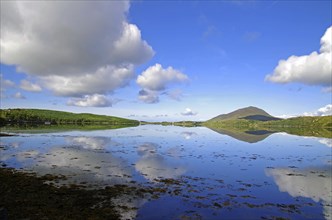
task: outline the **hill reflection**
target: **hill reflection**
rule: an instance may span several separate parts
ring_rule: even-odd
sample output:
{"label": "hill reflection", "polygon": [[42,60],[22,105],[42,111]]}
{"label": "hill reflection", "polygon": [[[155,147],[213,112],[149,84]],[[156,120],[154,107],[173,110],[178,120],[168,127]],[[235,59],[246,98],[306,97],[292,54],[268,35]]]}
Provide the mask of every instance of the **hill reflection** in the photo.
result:
{"label": "hill reflection", "polygon": [[254,143],[259,142],[265,139],[272,134],[276,132],[272,131],[262,130],[242,130],[234,128],[215,128],[207,127],[210,129],[220,134],[227,135],[238,140],[243,141],[249,143]]}

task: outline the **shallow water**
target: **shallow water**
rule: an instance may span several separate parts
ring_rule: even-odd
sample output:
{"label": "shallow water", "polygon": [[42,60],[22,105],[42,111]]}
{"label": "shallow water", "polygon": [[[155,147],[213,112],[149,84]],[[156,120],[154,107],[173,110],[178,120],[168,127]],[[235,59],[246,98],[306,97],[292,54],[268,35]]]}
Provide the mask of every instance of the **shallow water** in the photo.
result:
{"label": "shallow water", "polygon": [[145,125],[143,126],[110,130],[86,131],[70,131],[53,133],[33,134],[22,133],[17,136],[1,137],[0,161],[3,166],[32,171],[40,175],[48,174],[65,175],[67,179],[59,180],[54,184],[76,184],[91,188],[101,188],[113,184],[146,185],[155,187],[166,186],[167,190],[151,198],[119,198],[116,203],[138,208],[123,212],[123,218],[150,219],[271,219],[278,218],[301,219],[305,218],[318,219],[330,219],[332,215],[332,185],[331,181],[332,157],[332,139],[294,136],[283,133],[266,134],[261,132],[248,132],[247,135],[265,135],[261,138],[255,136],[234,138],[203,127],[188,128],[172,126]]}

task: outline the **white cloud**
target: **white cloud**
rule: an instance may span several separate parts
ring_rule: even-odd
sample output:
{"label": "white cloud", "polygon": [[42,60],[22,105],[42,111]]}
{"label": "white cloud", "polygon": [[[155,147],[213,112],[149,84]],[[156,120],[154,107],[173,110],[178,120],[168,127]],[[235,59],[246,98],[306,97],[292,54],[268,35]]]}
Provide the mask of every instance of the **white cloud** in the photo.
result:
{"label": "white cloud", "polygon": [[0,74],[0,88],[1,90],[11,87],[15,86],[15,83],[10,80],[4,79],[2,74]]}
{"label": "white cloud", "polygon": [[148,61],[154,54],[153,49],[141,37],[140,31],[136,25],[128,23],[126,18],[129,8],[129,1],[52,1],[48,2],[36,1],[1,1],[1,42],[0,46],[1,58],[1,63],[8,65],[15,65],[18,70],[37,77],[45,88],[52,90],[58,96],[80,97],[97,93],[104,95],[124,86],[134,77],[134,66]]}
{"label": "white cloud", "polygon": [[325,106],[318,109],[317,111],[313,112],[305,112],[304,115],[307,116],[325,116],[332,115],[332,104],[329,104]]}
{"label": "white cloud", "polygon": [[109,66],[103,67],[99,69],[94,73],[87,73],[83,75],[77,76],[61,76],[55,75],[44,77],[42,77],[43,84],[49,88],[54,91],[55,94],[59,96],[67,96],[78,97],[83,94],[87,94],[91,95],[96,93],[103,94],[113,91],[118,88],[126,86],[133,77],[134,75],[134,70],[133,65],[127,65],[129,66],[118,68],[119,67]]}
{"label": "white cloud", "polygon": [[160,102],[159,101],[158,93],[157,92],[143,89],[139,91],[139,97],[138,95],[139,100],[143,101],[143,102],[151,104],[156,103]]}
{"label": "white cloud", "polygon": [[6,98],[8,97],[5,93],[7,89],[15,86],[15,83],[10,80],[4,79],[2,74],[0,74],[0,97],[2,98]]}
{"label": "white cloud", "polygon": [[42,88],[37,84],[33,84],[35,83],[30,82],[27,80],[21,80],[20,87],[22,89],[28,91],[34,92],[38,92],[42,91]]}
{"label": "white cloud", "polygon": [[165,69],[158,63],[153,66],[151,66],[139,75],[136,80],[137,84],[143,88],[139,93],[139,99],[144,102],[149,103],[155,103],[159,102],[159,97],[160,93],[163,94],[167,94],[170,98],[174,99],[179,100],[182,94],[181,90],[174,90],[170,92],[163,92],[170,84],[177,83],[181,83],[185,82],[189,80],[188,76],[177,70],[172,67],[169,67]]}
{"label": "white cloud", "polygon": [[332,27],[329,27],[321,39],[320,43],[321,43],[320,53],[314,52],[308,55],[300,56],[291,56],[286,60],[280,60],[277,67],[275,68],[273,74],[267,75],[265,79],[272,82],[281,83],[287,83],[296,82],[305,84],[310,85],[317,85],[325,87],[331,87],[332,83],[332,77],[331,79],[332,69],[331,52],[332,48],[331,37]]}
{"label": "white cloud", "polygon": [[124,61],[131,63],[136,64],[144,63],[145,61],[150,59],[154,54],[152,47],[148,45],[146,41],[141,41],[141,33],[137,26],[132,24],[124,23],[123,26],[123,32],[121,38],[114,43],[115,48],[113,51],[112,56],[116,62],[121,63]]}
{"label": "white cloud", "polygon": [[162,93],[162,95],[166,95],[171,99],[178,101],[182,101],[181,100],[183,96],[183,94],[182,90],[178,89],[173,89],[175,90],[166,91]]}
{"label": "white cloud", "polygon": [[112,101],[105,96],[105,95],[98,94],[95,94],[91,95],[85,95],[84,97],[80,98],[74,98],[70,99],[67,103],[67,105],[73,106],[86,107],[108,107],[112,106]]}
{"label": "white cloud", "polygon": [[26,97],[19,92],[16,92],[13,96],[14,98],[21,99],[26,99]]}
{"label": "white cloud", "polygon": [[147,69],[140,75],[138,77],[136,82],[139,85],[143,88],[148,89],[154,91],[160,91],[165,90],[167,85],[171,83],[175,83],[177,82],[179,83],[184,82],[188,80],[188,76],[182,73],[178,70],[171,68],[173,67],[169,67],[166,69],[162,69],[164,68],[158,63],[153,66],[152,66]]}
{"label": "white cloud", "polygon": [[328,87],[323,88],[323,90],[322,91],[326,93],[331,93],[332,91],[332,86]]}
{"label": "white cloud", "polygon": [[293,115],[283,114],[281,115],[276,116],[274,117],[286,119],[288,118],[297,117],[297,115]]}
{"label": "white cloud", "polygon": [[190,108],[186,108],[184,112],[181,113],[181,115],[186,116],[193,116],[197,115],[197,112],[193,112]]}

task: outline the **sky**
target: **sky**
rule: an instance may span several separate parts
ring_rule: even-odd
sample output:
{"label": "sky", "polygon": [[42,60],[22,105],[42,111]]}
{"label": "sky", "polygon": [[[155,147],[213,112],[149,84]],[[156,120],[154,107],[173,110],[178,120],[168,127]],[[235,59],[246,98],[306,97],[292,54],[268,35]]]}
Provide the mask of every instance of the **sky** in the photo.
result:
{"label": "sky", "polygon": [[332,1],[182,1],[28,1],[1,1],[0,52],[1,108],[30,108],[49,109],[76,112],[85,112],[150,121],[204,120],[248,106],[255,106],[263,109],[274,116],[285,117],[304,115],[332,115],[332,69],[331,65],[332,35]]}

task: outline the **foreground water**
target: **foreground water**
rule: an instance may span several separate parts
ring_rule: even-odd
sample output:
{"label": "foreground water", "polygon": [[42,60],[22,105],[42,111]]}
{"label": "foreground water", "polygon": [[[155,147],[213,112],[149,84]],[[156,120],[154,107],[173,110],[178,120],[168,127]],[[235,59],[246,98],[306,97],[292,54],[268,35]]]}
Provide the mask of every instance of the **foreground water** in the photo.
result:
{"label": "foreground water", "polygon": [[332,151],[332,139],[294,136],[283,133],[267,134],[263,132],[249,132],[236,139],[226,135],[217,133],[207,128],[201,127],[188,128],[172,126],[145,125],[143,126],[110,130],[86,131],[72,131],[36,134],[21,133],[19,136],[1,137],[0,159],[1,165],[43,175],[47,174],[62,175],[66,177],[55,182],[56,185],[78,185],[88,188],[103,188],[107,186],[118,184],[150,186],[160,189],[158,195],[142,198],[118,198],[115,202],[121,206],[132,207],[131,209],[121,210],[123,219],[274,219],[278,218],[291,219],[331,219],[332,215]]}

